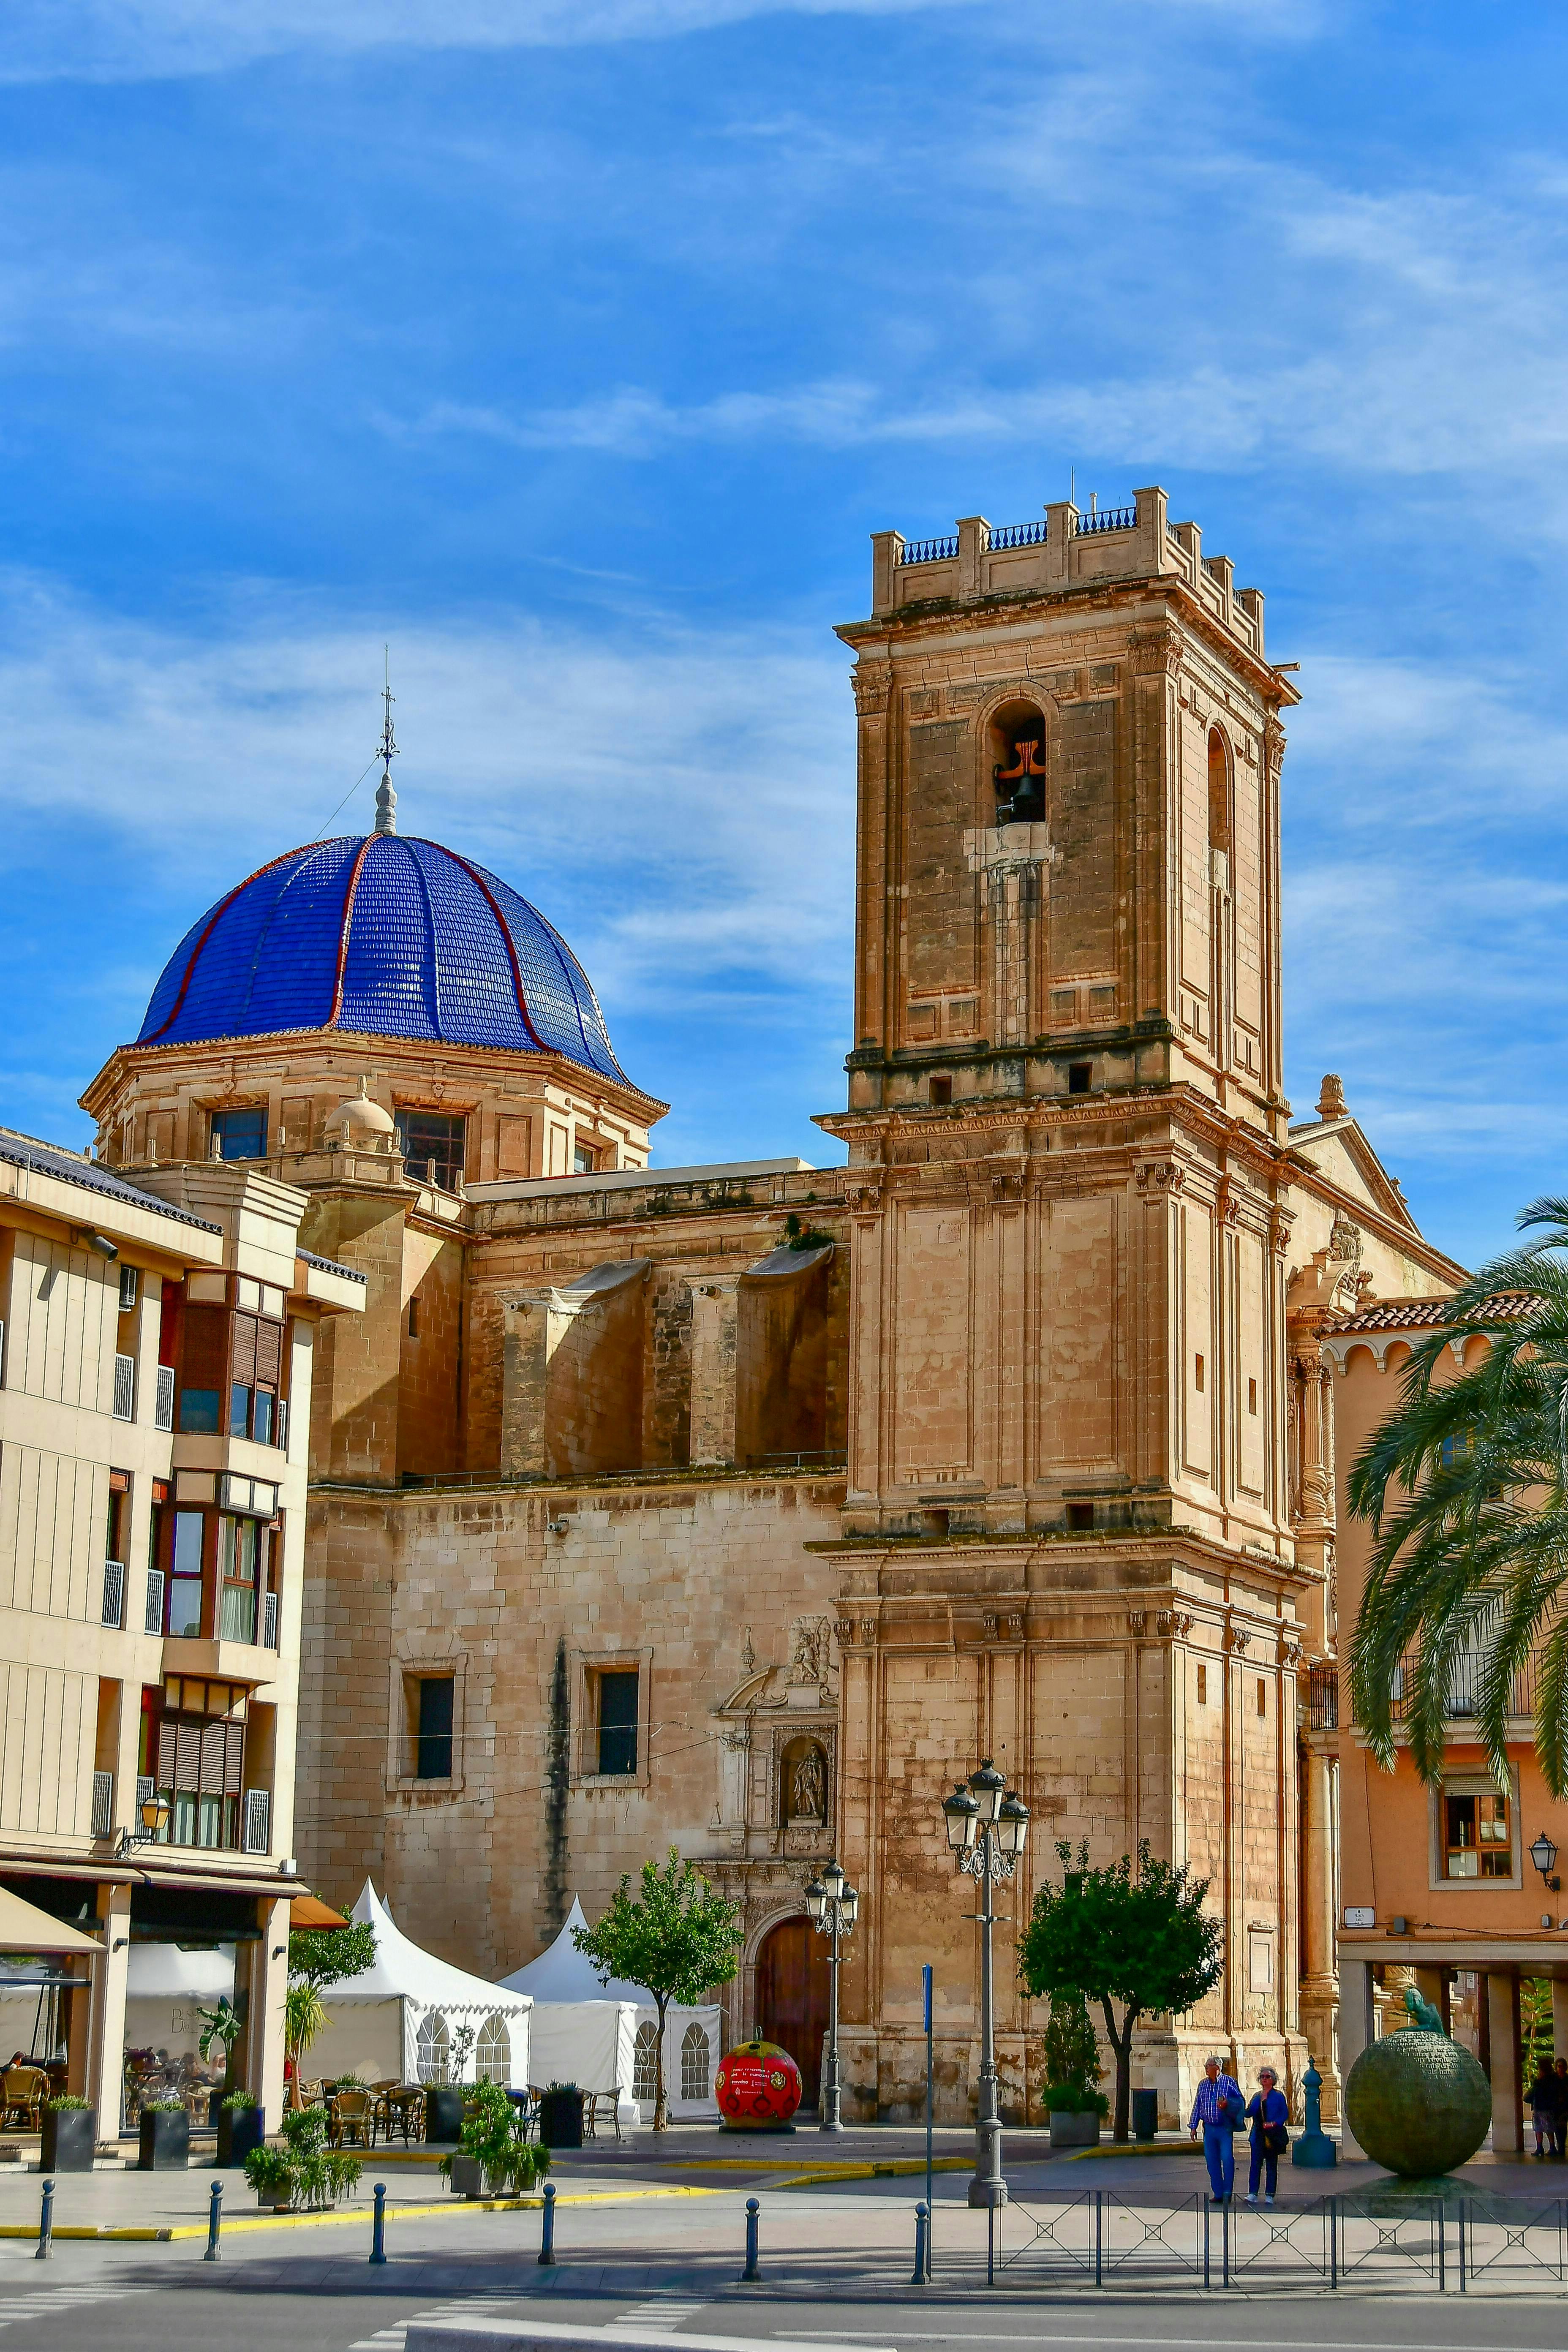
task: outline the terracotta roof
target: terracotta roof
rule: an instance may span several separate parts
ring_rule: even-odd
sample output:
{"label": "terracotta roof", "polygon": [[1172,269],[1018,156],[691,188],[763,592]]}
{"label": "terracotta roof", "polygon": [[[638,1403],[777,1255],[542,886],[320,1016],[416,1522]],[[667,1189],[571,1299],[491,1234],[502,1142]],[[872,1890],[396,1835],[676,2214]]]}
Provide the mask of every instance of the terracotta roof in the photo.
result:
{"label": "terracotta roof", "polygon": [[[1377,1302],[1352,1315],[1333,1317],[1324,1328],[1335,1335],[1399,1329],[1439,1328],[1448,1318],[1452,1297],[1443,1297],[1426,1299]],[[1534,1305],[1533,1295],[1526,1293],[1500,1294],[1488,1302],[1488,1318],[1502,1321],[1521,1319]]]}

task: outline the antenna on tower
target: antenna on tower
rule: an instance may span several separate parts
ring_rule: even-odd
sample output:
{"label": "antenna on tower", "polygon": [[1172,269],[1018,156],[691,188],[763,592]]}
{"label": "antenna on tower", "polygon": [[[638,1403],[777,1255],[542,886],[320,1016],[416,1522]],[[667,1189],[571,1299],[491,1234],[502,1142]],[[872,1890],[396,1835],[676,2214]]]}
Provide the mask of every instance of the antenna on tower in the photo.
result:
{"label": "antenna on tower", "polygon": [[375,830],[377,834],[395,835],[396,830],[395,810],[396,795],[391,781],[390,761],[399,753],[395,739],[392,709],[394,698],[390,690],[389,647],[384,647],[385,665],[384,689],[384,729],[378,754],[383,763],[383,774],[375,794],[376,809]]}

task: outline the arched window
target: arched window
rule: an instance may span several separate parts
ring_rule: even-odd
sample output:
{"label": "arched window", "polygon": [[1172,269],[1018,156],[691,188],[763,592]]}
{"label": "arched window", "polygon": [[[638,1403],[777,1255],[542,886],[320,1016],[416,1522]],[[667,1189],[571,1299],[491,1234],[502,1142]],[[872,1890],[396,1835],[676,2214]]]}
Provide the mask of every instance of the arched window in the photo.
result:
{"label": "arched window", "polygon": [[417,2037],[417,2069],[419,2081],[427,2084],[444,2084],[448,2080],[449,2034],[446,2019],[439,2011],[429,2011],[420,2022]]}
{"label": "arched window", "polygon": [[1228,744],[1222,730],[1215,728],[1209,732],[1207,753],[1209,846],[1211,850],[1224,852],[1228,858],[1232,845],[1231,802],[1231,773]]}
{"label": "arched window", "polygon": [[634,2050],[633,2099],[639,2103],[652,2103],[657,2100],[658,2089],[658,2030],[653,2022],[646,2021],[637,2026]]}
{"label": "arched window", "polygon": [[1003,705],[994,714],[988,728],[992,777],[996,795],[995,823],[1000,826],[1014,822],[1041,821],[1045,816],[1046,719],[1043,710],[1032,702],[1014,701]]}
{"label": "arched window", "polygon": [[475,2079],[505,2084],[510,2079],[511,2053],[510,2029],[507,2018],[500,2012],[491,2012],[480,2027],[476,2048]]}
{"label": "arched window", "polygon": [[710,2047],[707,2033],[695,2021],[687,2026],[681,2047],[681,2097],[683,2102],[706,2100],[710,2096]]}

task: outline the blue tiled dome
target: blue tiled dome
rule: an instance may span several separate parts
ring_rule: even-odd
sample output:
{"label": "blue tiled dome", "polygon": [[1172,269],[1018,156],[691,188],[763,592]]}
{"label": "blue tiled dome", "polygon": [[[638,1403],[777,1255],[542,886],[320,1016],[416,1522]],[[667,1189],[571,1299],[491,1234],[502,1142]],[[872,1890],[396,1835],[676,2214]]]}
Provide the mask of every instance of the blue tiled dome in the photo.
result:
{"label": "blue tiled dome", "polygon": [[595,992],[572,950],[547,919],[499,877],[434,842],[386,834],[331,839],[291,851],[252,874],[192,926],[156,983],[137,1043],[164,1045],[327,1029],[521,1052],[554,1051],[608,1078],[628,1083],[616,1060]]}

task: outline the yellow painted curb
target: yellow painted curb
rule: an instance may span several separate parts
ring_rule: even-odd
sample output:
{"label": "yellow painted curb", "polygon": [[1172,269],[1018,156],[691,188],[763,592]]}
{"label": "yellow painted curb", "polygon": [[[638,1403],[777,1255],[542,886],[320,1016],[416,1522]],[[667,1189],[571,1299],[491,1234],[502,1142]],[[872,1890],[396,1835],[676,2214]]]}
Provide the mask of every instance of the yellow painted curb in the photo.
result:
{"label": "yellow painted curb", "polygon": [[1187,2156],[1203,2157],[1202,2143],[1167,2141],[1163,2143],[1135,2142],[1105,2144],[1075,2151],[1066,2159],[1071,2161],[1089,2160],[1131,2156]]}
{"label": "yellow painted curb", "polygon": [[[158,2227],[55,2225],[51,2234],[58,2239],[164,2242],[208,2236],[208,2223],[205,2221]],[[374,2208],[361,2206],[319,2212],[253,2214],[224,2219],[223,2234],[293,2227],[369,2222]],[[542,2210],[542,2197],[500,2200],[450,2198],[436,2203],[384,2208],[386,2221],[491,2212],[496,2213]],[[556,2208],[648,2199],[720,2195],[722,2190],[698,2186],[674,2185],[557,2194]],[[0,2239],[37,2240],[37,2224],[0,2224]]]}

